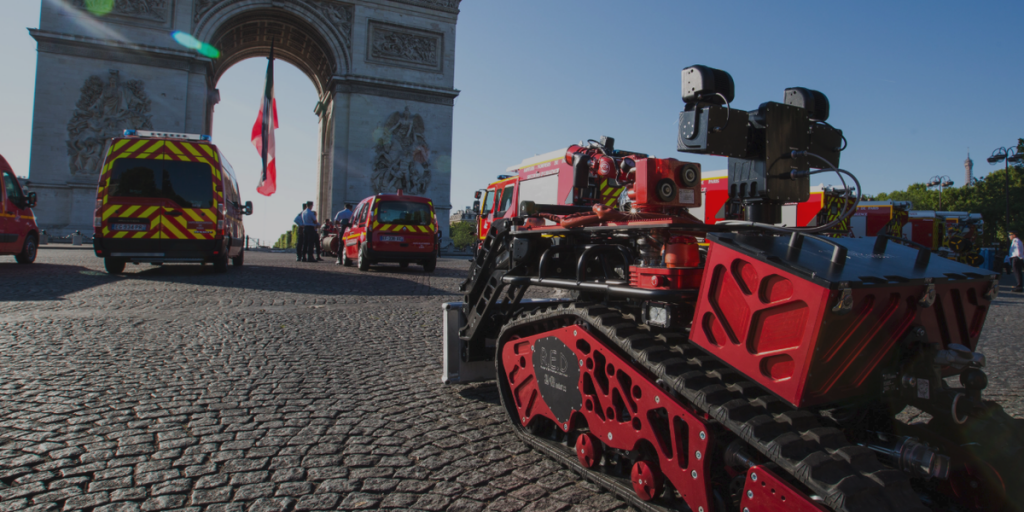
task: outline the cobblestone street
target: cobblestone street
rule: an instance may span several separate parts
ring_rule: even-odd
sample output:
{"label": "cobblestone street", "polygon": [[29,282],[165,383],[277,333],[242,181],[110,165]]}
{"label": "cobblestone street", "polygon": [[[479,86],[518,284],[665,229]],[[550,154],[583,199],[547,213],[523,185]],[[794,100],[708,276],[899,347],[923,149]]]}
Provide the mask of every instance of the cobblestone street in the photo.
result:
{"label": "cobblestone street", "polygon": [[[36,265],[23,266],[4,256],[0,265],[0,511],[89,509],[104,512],[187,510],[271,512],[338,509],[507,510],[624,510],[622,502],[524,446],[506,425],[493,383],[446,387],[440,383],[441,302],[459,300],[457,289],[467,265],[466,258],[442,258],[435,273],[388,264],[366,274],[328,262],[296,263],[293,254],[247,253],[246,266],[216,275],[209,266],[129,266],[123,276],[108,276],[90,249],[48,247],[41,248]],[[989,397],[1001,401],[1016,417],[1024,417],[1024,353],[1018,346],[1024,322],[1024,297],[1005,286],[990,313],[979,350],[988,356]]]}

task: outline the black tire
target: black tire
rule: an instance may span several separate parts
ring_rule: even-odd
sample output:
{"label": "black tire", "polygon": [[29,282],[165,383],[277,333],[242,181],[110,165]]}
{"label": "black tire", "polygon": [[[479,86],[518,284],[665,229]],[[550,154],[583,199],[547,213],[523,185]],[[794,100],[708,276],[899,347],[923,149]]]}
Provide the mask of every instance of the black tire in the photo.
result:
{"label": "black tire", "polygon": [[227,271],[228,259],[229,259],[227,253],[226,253],[221,256],[219,256],[214,260],[213,265],[215,273],[224,273]]}
{"label": "black tire", "polygon": [[357,257],[357,268],[361,271],[368,271],[370,267],[371,262],[367,253],[367,246],[364,244],[360,244]]}
{"label": "black tire", "polygon": [[243,248],[237,256],[232,258],[232,265],[236,267],[242,267],[244,264],[244,256],[245,252]]}
{"label": "black tire", "polygon": [[339,257],[342,265],[350,268],[353,264],[353,260],[348,257],[345,249],[341,247]]}
{"label": "black tire", "polygon": [[117,275],[121,274],[124,270],[126,265],[126,261],[120,258],[106,257],[104,260],[104,266],[107,272],[112,275]]}
{"label": "black tire", "polygon": [[30,264],[34,262],[37,256],[38,246],[37,236],[31,233],[26,239],[22,251],[15,256],[16,260],[19,264]]}
{"label": "black tire", "polygon": [[409,267],[409,262],[400,262],[399,264],[400,268],[405,269]]}
{"label": "black tire", "polygon": [[437,259],[438,258],[434,257],[422,263],[424,271],[430,273],[434,272],[436,267]]}

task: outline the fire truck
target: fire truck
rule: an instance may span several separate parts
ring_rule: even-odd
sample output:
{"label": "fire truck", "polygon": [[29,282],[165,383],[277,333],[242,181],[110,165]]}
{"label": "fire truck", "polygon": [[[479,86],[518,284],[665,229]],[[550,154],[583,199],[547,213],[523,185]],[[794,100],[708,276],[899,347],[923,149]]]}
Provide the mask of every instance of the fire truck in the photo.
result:
{"label": "fire truck", "polygon": [[[504,214],[491,217],[463,285],[463,302],[446,304],[444,325],[445,381],[459,382],[461,373],[493,376],[510,426],[522,441],[644,511],[748,512],[1015,511],[1024,503],[1024,428],[996,403],[984,399],[986,357],[975,351],[989,307],[999,292],[997,274],[942,258],[899,237],[832,238],[825,235],[854,214],[861,189],[855,175],[838,167],[845,136],[827,122],[829,111],[826,95],[806,88],[786,89],[782,102],[766,102],[749,112],[734,107],[733,80],[725,71],[695,65],[683,70],[677,145],[680,152],[728,157],[729,200],[740,204],[741,218],[708,223],[692,213],[702,205],[700,164],[615,148],[608,138],[568,147],[563,155],[545,155],[550,166],[573,170],[572,190],[558,189],[557,203],[537,202],[512,194]],[[833,220],[813,227],[782,227],[784,205],[809,201],[811,177],[822,174],[840,174],[857,193]],[[594,184],[603,179],[623,188],[630,208],[616,210],[598,200]],[[702,258],[699,237],[710,245]],[[589,193],[590,205],[575,202]]]}
{"label": "fire truck", "polygon": [[[480,240],[484,239],[490,226],[495,220],[516,217],[519,213],[518,207],[521,202],[528,201],[538,204],[563,205],[588,205],[598,203],[614,208],[618,203],[623,187],[615,185],[614,181],[600,176],[590,176],[587,170],[574,169],[570,163],[565,162],[564,156],[569,148],[562,148],[547,153],[524,159],[520,164],[508,167],[505,173],[498,176],[497,180],[475,194],[474,210],[478,211],[477,230]],[[605,138],[604,143],[614,145],[614,139]]]}

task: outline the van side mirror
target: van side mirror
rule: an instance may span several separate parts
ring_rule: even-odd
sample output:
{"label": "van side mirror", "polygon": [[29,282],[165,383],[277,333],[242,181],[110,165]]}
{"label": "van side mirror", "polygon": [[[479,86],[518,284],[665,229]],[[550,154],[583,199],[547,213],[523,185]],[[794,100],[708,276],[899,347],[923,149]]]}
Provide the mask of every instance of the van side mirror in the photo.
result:
{"label": "van side mirror", "polygon": [[481,190],[477,190],[474,194],[474,199],[480,200],[479,199],[481,198],[482,194]]}
{"label": "van side mirror", "polygon": [[28,192],[27,197],[26,204],[28,208],[34,208],[37,203],[37,194],[34,192]]}
{"label": "van side mirror", "polygon": [[477,200],[473,202],[473,204],[472,208],[474,212],[479,212],[481,204],[479,200]]}
{"label": "van side mirror", "polygon": [[251,201],[246,201],[244,204],[244,214],[247,215],[252,215],[253,211],[253,205]]}

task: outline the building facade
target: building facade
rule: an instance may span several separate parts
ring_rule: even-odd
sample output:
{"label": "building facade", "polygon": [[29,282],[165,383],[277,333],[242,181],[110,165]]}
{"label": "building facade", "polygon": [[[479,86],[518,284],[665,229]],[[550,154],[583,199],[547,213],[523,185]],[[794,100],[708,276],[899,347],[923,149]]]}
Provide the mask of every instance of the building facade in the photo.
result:
{"label": "building facade", "polygon": [[[446,240],[450,203],[452,115],[454,100],[455,39],[459,0],[69,0],[60,2],[43,2],[39,28],[29,30],[39,44],[29,183],[40,199],[36,214],[41,227],[54,234],[91,231],[96,189],[105,141],[129,128],[215,135],[215,106],[219,101],[218,80],[227,69],[244,58],[267,56],[273,43],[275,57],[295,65],[312,80],[320,97],[315,110],[321,128],[317,200],[321,219],[346,202],[354,203],[371,194],[398,190],[432,198]],[[179,45],[169,35],[178,30],[220,50],[214,59]]]}

